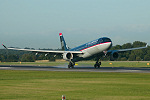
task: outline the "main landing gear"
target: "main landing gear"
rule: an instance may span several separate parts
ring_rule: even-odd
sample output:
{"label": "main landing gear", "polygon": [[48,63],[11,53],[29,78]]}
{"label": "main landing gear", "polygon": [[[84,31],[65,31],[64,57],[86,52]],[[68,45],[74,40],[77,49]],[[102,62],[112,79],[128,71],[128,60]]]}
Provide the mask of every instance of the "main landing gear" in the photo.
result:
{"label": "main landing gear", "polygon": [[69,68],[74,68],[75,63],[71,61],[70,60],[68,67]]}
{"label": "main landing gear", "polygon": [[94,66],[94,68],[100,68],[101,64],[101,62],[99,58],[97,58],[97,60]]}
{"label": "main landing gear", "polygon": [[95,63],[94,68],[100,68],[101,64],[101,62],[96,62],[96,65]]}
{"label": "main landing gear", "polygon": [[[95,64],[94,63],[94,68],[100,68],[101,64],[101,61],[97,60]],[[74,68],[75,63],[71,61],[70,60],[68,67],[69,68]]]}

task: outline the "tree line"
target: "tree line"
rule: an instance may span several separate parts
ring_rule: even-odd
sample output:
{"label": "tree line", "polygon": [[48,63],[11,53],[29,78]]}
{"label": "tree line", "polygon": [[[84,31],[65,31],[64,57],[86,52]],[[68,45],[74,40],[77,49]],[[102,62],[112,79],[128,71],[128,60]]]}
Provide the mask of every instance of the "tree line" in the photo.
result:
{"label": "tree line", "polygon": [[[129,51],[125,52],[119,53],[119,57],[118,57],[117,61],[150,61],[150,46],[149,46],[145,49],[141,49]],[[142,47],[146,46],[146,43],[144,42],[136,41],[132,43],[128,43],[121,45],[117,45],[111,48],[112,50],[123,49],[131,48]]]}
{"label": "tree line", "polygon": [[[17,51],[4,49],[0,49],[0,61],[3,62],[19,62],[17,61],[26,62],[33,62],[37,60],[44,60],[55,61],[57,59],[62,59],[62,55],[48,54],[48,55],[44,53],[40,53],[36,55],[35,53],[24,51]],[[115,60],[120,61],[150,61],[150,47],[149,45],[146,49],[142,49],[138,50],[129,51],[121,53],[119,53],[119,55],[118,59]],[[123,49],[139,47],[144,46],[147,44],[144,42],[136,41],[132,43],[128,43],[121,45],[117,45],[112,47],[111,50]],[[103,60],[105,61],[109,60],[110,57],[108,56],[104,57],[101,58],[102,62]],[[52,49],[44,49],[47,50],[54,50]],[[93,60],[95,60],[95,58],[90,59]],[[54,49],[57,50],[61,50],[59,49]],[[32,49],[34,49],[33,47]]]}

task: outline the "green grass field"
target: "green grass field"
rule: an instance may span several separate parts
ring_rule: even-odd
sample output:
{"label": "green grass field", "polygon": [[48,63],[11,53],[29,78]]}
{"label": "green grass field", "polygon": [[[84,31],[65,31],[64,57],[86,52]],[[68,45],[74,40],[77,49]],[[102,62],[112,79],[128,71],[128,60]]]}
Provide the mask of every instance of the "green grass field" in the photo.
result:
{"label": "green grass field", "polygon": [[61,95],[66,95],[66,100],[150,100],[150,74],[148,73],[108,73],[86,72],[61,72],[39,71],[22,71],[4,70],[0,70],[0,100],[53,100],[61,100]]}
{"label": "green grass field", "polygon": [[[137,61],[102,61],[102,65],[100,66],[105,67],[150,67],[150,61],[139,61],[141,62]],[[43,66],[63,66],[68,65],[68,62],[20,62],[22,63],[18,62],[1,62],[0,65],[28,65]],[[77,62],[75,63],[79,65],[76,66],[94,66],[95,62],[96,61],[83,61],[79,62]],[[146,64],[149,63],[149,65]]]}

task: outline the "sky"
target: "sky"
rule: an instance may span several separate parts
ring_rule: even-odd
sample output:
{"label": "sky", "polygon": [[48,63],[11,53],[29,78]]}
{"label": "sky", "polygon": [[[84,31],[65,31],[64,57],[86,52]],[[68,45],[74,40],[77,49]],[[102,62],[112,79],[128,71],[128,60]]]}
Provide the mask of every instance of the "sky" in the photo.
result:
{"label": "sky", "polygon": [[[68,46],[71,48],[75,47],[87,42],[97,39],[101,37],[109,37],[113,41],[113,45],[117,45],[117,44],[121,45],[127,43],[132,43],[135,41],[141,41],[150,44],[150,8],[149,3],[150,5],[150,0],[0,0],[0,43],[10,47],[10,46],[24,48],[26,47],[39,49],[40,48],[51,48],[55,49],[60,48],[59,32],[62,32],[66,41]],[[1,45],[0,48],[4,48]]]}

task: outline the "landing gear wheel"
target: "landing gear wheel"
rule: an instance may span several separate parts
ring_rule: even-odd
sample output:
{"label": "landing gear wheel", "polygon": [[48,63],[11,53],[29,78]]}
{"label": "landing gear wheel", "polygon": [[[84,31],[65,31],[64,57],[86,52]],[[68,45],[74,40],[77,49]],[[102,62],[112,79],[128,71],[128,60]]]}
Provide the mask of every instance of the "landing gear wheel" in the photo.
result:
{"label": "landing gear wheel", "polygon": [[69,68],[72,66],[68,65],[68,69]]}
{"label": "landing gear wheel", "polygon": [[95,64],[94,67],[95,68],[98,66]]}
{"label": "landing gear wheel", "polygon": [[101,62],[96,62],[96,65],[95,63],[94,68],[98,68],[96,67],[100,68]]}
{"label": "landing gear wheel", "polygon": [[74,68],[74,65],[76,65],[72,62],[70,62],[68,66],[68,68]]}

